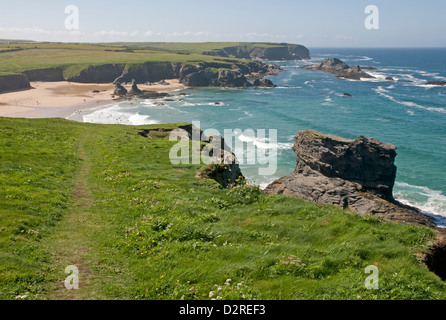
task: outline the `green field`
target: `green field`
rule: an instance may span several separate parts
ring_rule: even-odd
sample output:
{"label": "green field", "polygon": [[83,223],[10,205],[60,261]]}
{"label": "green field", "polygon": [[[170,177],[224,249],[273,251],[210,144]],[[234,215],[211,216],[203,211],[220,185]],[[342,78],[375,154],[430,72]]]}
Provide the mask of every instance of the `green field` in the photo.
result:
{"label": "green field", "polygon": [[[247,64],[248,60],[216,57],[201,54],[205,52],[223,48],[227,46],[242,45],[240,43],[134,43],[87,44],[67,43],[0,43],[0,75],[19,74],[29,70],[53,68],[58,67],[63,68],[65,77],[73,76],[90,66],[110,64],[139,64],[147,62],[176,62],[192,64],[205,63],[216,63],[230,67],[235,63]],[[254,44],[261,47],[274,47],[278,44],[262,44]]]}
{"label": "green field", "polygon": [[[302,200],[263,194],[258,188],[242,184],[224,190],[214,181],[197,178],[200,165],[171,165],[168,152],[173,145],[163,131],[153,131],[148,139],[138,134],[141,129],[173,128],[177,125],[133,126],[84,124],[58,119],[32,120],[0,118],[0,299],[208,299],[212,296],[220,299],[446,299],[446,285],[422,264],[420,253],[432,244],[434,233],[430,229],[387,222],[367,215],[355,215],[331,206],[319,206]],[[76,264],[80,272],[80,289],[72,291],[64,289],[65,267]],[[379,269],[379,290],[367,290],[365,267],[375,264]]]}

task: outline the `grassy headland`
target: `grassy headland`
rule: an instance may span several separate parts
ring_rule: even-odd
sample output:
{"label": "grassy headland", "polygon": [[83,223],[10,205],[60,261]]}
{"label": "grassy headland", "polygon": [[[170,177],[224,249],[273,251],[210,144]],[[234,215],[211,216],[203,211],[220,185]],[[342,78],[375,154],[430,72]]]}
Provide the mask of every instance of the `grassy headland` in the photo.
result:
{"label": "grassy headland", "polygon": [[[32,120],[0,118],[0,299],[209,299],[210,293],[227,299],[446,299],[446,284],[422,265],[420,253],[432,245],[434,232],[427,228],[391,223],[366,215],[354,215],[331,206],[320,206],[297,199],[263,194],[257,188],[244,185],[223,189],[214,181],[196,178],[201,165],[172,165],[169,160],[169,149],[176,143],[169,141],[165,133],[153,129],[178,127],[174,125],[158,125],[138,127],[84,124],[58,119]],[[75,292],[64,289],[65,267],[76,264],[80,271],[80,289]],[[367,290],[364,283],[366,278],[365,267],[375,264],[380,270],[378,290]],[[142,129],[152,129],[149,139],[137,134]]]}
{"label": "grassy headland", "polygon": [[150,62],[174,62],[190,64],[205,63],[212,63],[220,65],[226,65],[229,69],[234,63],[243,64],[249,63],[244,59],[228,58],[208,55],[202,53],[218,50],[227,47],[243,46],[263,48],[278,48],[280,44],[257,43],[253,44],[245,43],[122,43],[100,44],[56,43],[0,43],[0,71],[3,75],[10,74],[19,74],[31,70],[53,68],[63,68],[65,78],[74,76],[90,66],[96,66],[110,64],[140,64]]}

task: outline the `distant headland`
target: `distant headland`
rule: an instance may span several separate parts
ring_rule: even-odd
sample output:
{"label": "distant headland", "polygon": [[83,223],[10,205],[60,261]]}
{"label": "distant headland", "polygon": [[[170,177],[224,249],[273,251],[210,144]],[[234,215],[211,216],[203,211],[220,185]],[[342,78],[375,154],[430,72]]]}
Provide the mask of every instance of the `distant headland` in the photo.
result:
{"label": "distant headland", "polygon": [[[265,60],[301,60],[310,58],[309,50],[302,45],[282,43],[134,43],[88,44],[6,42],[0,44],[0,92],[8,92],[32,88],[29,82],[38,81],[50,82],[65,81],[79,83],[130,83],[133,79],[139,84],[160,81],[166,79],[177,79],[186,86],[195,87],[217,86],[236,87],[263,86],[273,86],[270,82],[261,80],[267,75],[276,74],[281,71],[278,66],[265,64]],[[28,63],[16,63],[25,59]]]}

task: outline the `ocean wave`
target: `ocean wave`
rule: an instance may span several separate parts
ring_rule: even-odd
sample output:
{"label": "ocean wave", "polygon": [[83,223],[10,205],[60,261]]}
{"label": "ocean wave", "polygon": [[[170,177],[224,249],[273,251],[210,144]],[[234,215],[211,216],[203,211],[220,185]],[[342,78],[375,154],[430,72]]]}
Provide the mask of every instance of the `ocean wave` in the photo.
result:
{"label": "ocean wave", "polygon": [[425,213],[437,216],[442,219],[445,227],[446,225],[446,197],[441,191],[431,190],[430,188],[422,186],[416,186],[403,182],[396,182],[396,186],[394,194],[395,199],[396,199],[402,203],[408,205],[415,207],[419,209],[424,213]]}
{"label": "ocean wave", "polygon": [[378,82],[388,81],[387,78],[391,77],[396,81],[400,80],[396,78],[389,74],[383,73],[380,71],[372,71],[368,70],[364,72],[374,77],[376,79],[361,78],[361,81]]}
{"label": "ocean wave", "polygon": [[440,113],[445,113],[446,115],[446,109],[439,107],[428,107],[420,105],[414,102],[408,101],[402,101],[398,100],[394,97],[386,93],[390,92],[381,86],[377,87],[379,88],[374,88],[373,90],[380,95],[396,103],[410,107],[412,107]]}
{"label": "ocean wave", "polygon": [[223,102],[204,103],[196,103],[188,102],[184,102],[183,101],[182,106],[225,106],[227,105]]}
{"label": "ocean wave", "polygon": [[114,124],[135,125],[156,124],[160,123],[154,120],[150,120],[150,116],[145,115],[141,115],[138,113],[134,113],[122,112],[119,106],[111,107],[95,111],[92,113],[83,116],[83,122],[102,124]]}
{"label": "ocean wave", "polygon": [[275,89],[300,89],[303,87],[295,86],[279,86],[275,87]]}
{"label": "ocean wave", "polygon": [[139,104],[145,107],[158,107],[158,108],[162,106],[160,103],[161,102],[157,102],[152,100],[147,99],[145,100],[140,102]]}
{"label": "ocean wave", "polygon": [[247,111],[243,111],[243,113],[247,116],[238,118],[238,121],[251,118],[254,116],[253,114]]}
{"label": "ocean wave", "polygon": [[244,142],[251,143],[255,146],[260,149],[269,150],[267,149],[284,150],[291,150],[293,143],[283,143],[279,142],[273,143],[270,138],[261,138],[246,136],[242,134],[237,138],[241,141]]}
{"label": "ocean wave", "polygon": [[327,97],[323,100],[326,101],[320,105],[327,106],[333,106],[333,101],[331,97]]}

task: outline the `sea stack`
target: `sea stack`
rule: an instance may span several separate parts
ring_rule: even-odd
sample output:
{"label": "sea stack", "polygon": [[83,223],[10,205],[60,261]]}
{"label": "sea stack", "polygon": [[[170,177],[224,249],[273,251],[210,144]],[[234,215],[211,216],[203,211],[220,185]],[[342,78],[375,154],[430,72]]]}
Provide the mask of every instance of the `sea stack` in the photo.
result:
{"label": "sea stack", "polygon": [[360,66],[350,66],[340,60],[336,58],[332,58],[321,62],[314,64],[301,67],[302,69],[315,70],[335,74],[339,78],[343,78],[353,80],[360,80],[363,78],[370,79],[374,77],[367,73],[363,72]]}
{"label": "sea stack", "polygon": [[140,95],[144,93],[139,89],[135,80],[136,79],[132,79],[132,83],[131,90],[129,92],[130,95]]}
{"label": "sea stack", "polygon": [[394,145],[381,142],[373,138],[368,138],[361,136],[355,140],[350,140],[335,136],[325,135],[313,130],[300,131],[296,136],[293,149],[297,155],[297,166],[293,173],[270,184],[265,191],[271,194],[282,194],[300,198],[320,204],[330,204],[362,214],[369,214],[378,215],[404,223],[412,223],[434,227],[434,223],[426,216],[420,213],[417,209],[406,206],[396,201],[393,196],[393,190],[397,169],[395,165],[396,149]]}
{"label": "sea stack", "polygon": [[126,95],[128,92],[126,88],[122,86],[123,85],[119,82],[116,82],[115,85],[114,95],[121,97]]}

